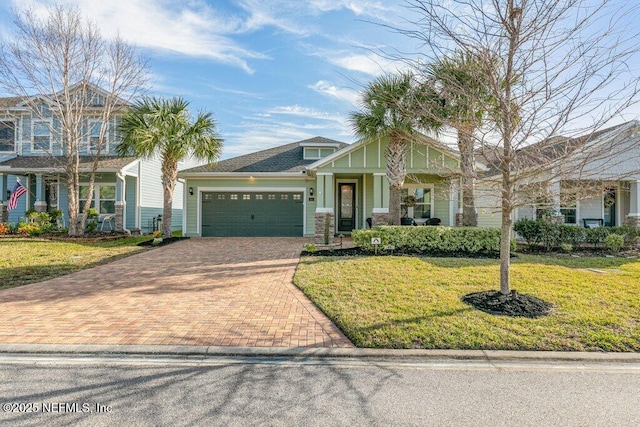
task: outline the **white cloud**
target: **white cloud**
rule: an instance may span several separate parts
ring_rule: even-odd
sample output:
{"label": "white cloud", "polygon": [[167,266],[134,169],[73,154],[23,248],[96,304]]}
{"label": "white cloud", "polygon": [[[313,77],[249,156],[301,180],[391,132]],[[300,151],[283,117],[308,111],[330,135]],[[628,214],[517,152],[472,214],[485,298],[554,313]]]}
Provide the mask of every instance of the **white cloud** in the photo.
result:
{"label": "white cloud", "polygon": [[328,121],[343,123],[345,120],[344,116],[337,114],[332,114],[325,112],[319,111],[315,109],[306,107],[302,107],[298,105],[294,105],[292,106],[284,106],[276,107],[268,111],[268,113],[264,116],[269,117],[273,114],[288,115],[302,117],[309,119]]}
{"label": "white cloud", "polygon": [[315,91],[324,95],[335,98],[339,100],[347,102],[353,106],[357,105],[358,97],[358,92],[352,89],[347,88],[343,87],[338,87],[324,80],[321,80],[308,87]]}
{"label": "white cloud", "polygon": [[[241,30],[244,24],[241,18],[234,16],[222,15],[204,2],[199,1],[179,2],[168,0],[87,1],[71,0],[58,0],[60,4],[78,6],[84,15],[99,26],[104,36],[113,36],[119,34],[126,41],[140,47],[156,51],[209,59],[241,68],[250,74],[254,71],[247,62],[251,59],[267,59],[264,54],[245,48],[231,38],[232,34]],[[44,9],[54,3],[49,0],[34,0],[32,4],[36,13],[42,14]],[[22,0],[13,0],[14,7],[19,8],[25,7]]]}

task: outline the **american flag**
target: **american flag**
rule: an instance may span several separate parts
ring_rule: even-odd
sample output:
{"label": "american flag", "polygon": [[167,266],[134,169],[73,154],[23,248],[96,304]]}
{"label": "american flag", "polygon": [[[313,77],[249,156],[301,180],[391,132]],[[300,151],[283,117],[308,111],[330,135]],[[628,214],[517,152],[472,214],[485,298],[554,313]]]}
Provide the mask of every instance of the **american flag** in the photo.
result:
{"label": "american flag", "polygon": [[27,190],[20,182],[16,182],[16,183],[10,197],[8,206],[8,210],[12,210],[16,208],[18,200],[21,196],[27,192]]}

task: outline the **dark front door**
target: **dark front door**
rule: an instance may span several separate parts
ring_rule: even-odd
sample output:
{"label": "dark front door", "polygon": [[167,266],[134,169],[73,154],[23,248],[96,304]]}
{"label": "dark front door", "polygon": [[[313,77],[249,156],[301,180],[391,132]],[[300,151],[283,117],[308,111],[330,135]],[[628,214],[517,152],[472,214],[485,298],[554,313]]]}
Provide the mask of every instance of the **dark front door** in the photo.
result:
{"label": "dark front door", "polygon": [[349,233],[356,228],[356,208],[355,183],[340,183],[338,190],[338,233]]}
{"label": "dark front door", "polygon": [[615,226],[616,224],[616,189],[608,189],[604,196],[604,226]]}

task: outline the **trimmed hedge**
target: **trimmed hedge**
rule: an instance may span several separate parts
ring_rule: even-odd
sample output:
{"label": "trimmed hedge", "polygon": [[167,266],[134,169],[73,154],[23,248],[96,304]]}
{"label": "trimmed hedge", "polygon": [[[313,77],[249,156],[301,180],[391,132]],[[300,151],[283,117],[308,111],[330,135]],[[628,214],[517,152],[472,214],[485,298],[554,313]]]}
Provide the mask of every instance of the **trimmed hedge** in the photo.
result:
{"label": "trimmed hedge", "polygon": [[376,247],[370,243],[372,237],[381,237],[381,244],[377,250],[386,250],[391,249],[398,252],[413,253],[446,252],[444,253],[497,254],[500,250],[500,238],[501,230],[494,228],[427,226],[379,226],[372,229],[353,231],[352,237],[355,244],[367,250],[374,251]]}
{"label": "trimmed hedge", "polygon": [[636,245],[640,236],[640,229],[633,227],[624,226],[618,227],[600,227],[589,229],[573,225],[561,224],[557,224],[551,221],[543,219],[538,220],[524,219],[514,222],[514,231],[532,248],[541,246],[547,250],[559,248],[563,245],[570,245],[575,248],[584,243],[593,244],[595,247],[606,242],[607,236],[614,234],[622,236],[624,241],[624,246],[632,246]]}

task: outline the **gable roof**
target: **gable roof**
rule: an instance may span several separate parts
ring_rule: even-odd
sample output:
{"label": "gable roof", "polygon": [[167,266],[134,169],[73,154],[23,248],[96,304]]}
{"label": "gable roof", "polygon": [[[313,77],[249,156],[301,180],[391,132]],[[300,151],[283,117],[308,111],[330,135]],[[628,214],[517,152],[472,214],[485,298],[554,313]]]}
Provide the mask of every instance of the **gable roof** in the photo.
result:
{"label": "gable roof", "polygon": [[[377,140],[377,138],[363,138],[352,144],[348,145],[326,157],[316,161],[309,166],[308,169],[314,170],[326,165],[356,150],[364,145],[371,143],[373,141]],[[458,159],[460,157],[459,153],[446,145],[428,136],[421,133],[416,133],[416,141],[429,146],[453,158]],[[485,165],[478,164],[477,166],[482,169]]]}
{"label": "gable roof", "polygon": [[312,164],[315,160],[305,160],[303,157],[303,146],[311,144],[337,144],[340,149],[348,146],[348,144],[318,136],[312,138],[232,158],[221,161],[184,170],[179,175],[210,173],[289,173],[302,172],[308,165]]}
{"label": "gable roof", "polygon": [[[516,152],[518,162],[517,166],[530,167],[535,167],[550,163],[562,157],[576,153],[583,147],[586,149],[608,139],[613,138],[631,128],[639,126],[639,122],[634,120],[575,137],[557,136],[551,137],[533,144],[520,148]],[[476,157],[489,166],[489,170],[485,176],[493,176],[501,173],[496,164],[498,158],[493,150],[500,150],[500,147],[489,149],[480,149],[476,150]]]}
{"label": "gable roof", "polygon": [[[45,172],[65,172],[66,156],[18,156],[0,163],[0,172],[25,173],[40,171]],[[117,172],[136,161],[137,157],[101,156],[98,163],[98,171],[103,172]],[[79,161],[79,168],[81,172],[90,171],[94,158],[93,156],[80,156]]]}

